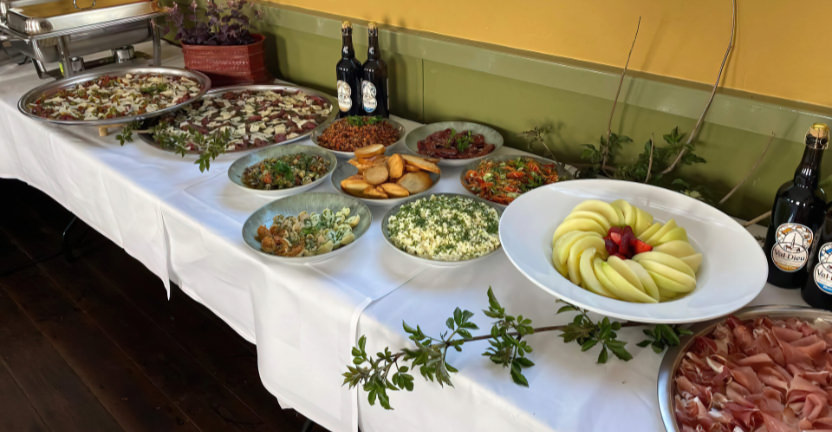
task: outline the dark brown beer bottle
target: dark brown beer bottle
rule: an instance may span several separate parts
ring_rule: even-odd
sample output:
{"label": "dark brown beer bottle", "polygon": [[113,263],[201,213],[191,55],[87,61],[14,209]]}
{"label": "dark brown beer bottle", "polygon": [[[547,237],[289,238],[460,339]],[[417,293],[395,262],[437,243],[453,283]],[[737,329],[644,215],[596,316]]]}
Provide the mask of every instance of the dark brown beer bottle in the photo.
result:
{"label": "dark brown beer bottle", "polygon": [[802,297],[807,303],[813,307],[832,310],[832,206],[828,206],[826,212],[824,223],[815,242],[816,246],[812,250],[807,268],[807,281],[803,286],[801,292]]}
{"label": "dark brown beer bottle", "polygon": [[337,80],[336,84],[338,100],[339,113],[339,117],[342,117],[362,114],[361,101],[361,93],[362,65],[355,57],[352,39],[352,27],[349,21],[342,22],[342,56],[336,66],[336,72]]}
{"label": "dark brown beer bottle", "polygon": [[362,100],[362,107],[365,115],[389,117],[388,76],[387,66],[380,56],[380,52],[378,44],[378,29],[375,23],[370,23],[368,27],[369,42],[368,45],[368,56],[363,68],[363,78],[361,86]]}
{"label": "dark brown beer bottle", "polygon": [[824,194],[818,185],[820,177],[820,165],[824,150],[828,147],[829,129],[827,125],[822,123],[814,123],[805,137],[806,147],[802,159],[795,172],[793,180],[784,184],[778,189],[772,209],[772,213],[764,248],[768,261],[768,282],[782,288],[801,288],[806,283],[807,273],[805,269],[816,234],[823,223],[826,205]]}

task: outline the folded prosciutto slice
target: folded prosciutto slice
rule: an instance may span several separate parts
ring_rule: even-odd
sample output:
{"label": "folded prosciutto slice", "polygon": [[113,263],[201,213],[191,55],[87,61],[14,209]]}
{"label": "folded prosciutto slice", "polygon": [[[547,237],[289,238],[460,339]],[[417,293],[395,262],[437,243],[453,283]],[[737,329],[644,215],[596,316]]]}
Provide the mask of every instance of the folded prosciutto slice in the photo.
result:
{"label": "folded prosciutto slice", "polygon": [[708,335],[697,337],[686,352],[675,375],[674,408],[677,422],[683,431],[698,432],[787,432],[832,430],[832,327],[826,322],[812,322],[794,318],[761,317],[744,321],[732,316],[718,324]]}

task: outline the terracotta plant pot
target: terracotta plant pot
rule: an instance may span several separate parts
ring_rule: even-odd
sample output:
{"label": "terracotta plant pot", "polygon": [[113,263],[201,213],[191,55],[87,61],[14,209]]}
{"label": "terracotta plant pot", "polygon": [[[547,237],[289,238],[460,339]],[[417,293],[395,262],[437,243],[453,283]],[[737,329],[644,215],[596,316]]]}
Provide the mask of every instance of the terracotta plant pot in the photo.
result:
{"label": "terracotta plant pot", "polygon": [[185,68],[202,72],[209,76],[212,81],[212,87],[216,87],[239,84],[263,83],[269,81],[270,77],[266,68],[264,58],[264,43],[265,37],[259,34],[252,34],[256,41],[247,45],[230,45],[226,46],[210,45],[198,45],[182,44],[185,63]]}

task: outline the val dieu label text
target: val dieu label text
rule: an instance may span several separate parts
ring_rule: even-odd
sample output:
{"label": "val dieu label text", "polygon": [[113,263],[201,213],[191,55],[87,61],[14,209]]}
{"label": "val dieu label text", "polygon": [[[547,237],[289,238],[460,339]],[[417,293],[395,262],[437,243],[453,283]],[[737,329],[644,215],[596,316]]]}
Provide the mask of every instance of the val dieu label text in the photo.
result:
{"label": "val dieu label text", "polygon": [[350,110],[352,106],[352,102],[351,95],[352,91],[348,83],[342,80],[337,80],[337,93],[339,109],[344,112],[346,112]]}
{"label": "val dieu label text", "polygon": [[377,92],[376,88],[372,82],[365,80],[362,83],[362,93],[363,107],[366,112],[371,113],[375,111],[377,107],[377,103],[376,96]]}
{"label": "val dieu label text", "polygon": [[818,262],[813,272],[813,277],[816,284],[822,292],[832,295],[832,241],[824,244],[819,248],[818,255]]}
{"label": "val dieu label text", "polygon": [[776,267],[782,271],[790,273],[795,272],[803,268],[808,260],[809,252],[813,239],[813,231],[804,225],[796,223],[784,223],[777,228],[776,235],[776,242],[771,251],[772,260]]}

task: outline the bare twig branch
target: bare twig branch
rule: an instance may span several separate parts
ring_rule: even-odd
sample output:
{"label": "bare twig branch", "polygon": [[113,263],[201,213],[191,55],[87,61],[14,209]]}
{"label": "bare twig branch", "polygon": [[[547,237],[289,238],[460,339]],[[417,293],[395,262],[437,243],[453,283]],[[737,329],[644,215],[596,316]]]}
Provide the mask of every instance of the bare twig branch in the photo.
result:
{"label": "bare twig branch", "polygon": [[732,0],[732,17],[731,32],[729,42],[721,63],[716,80],[709,98],[702,113],[698,119],[685,144],[677,155],[673,162],[661,173],[666,174],[674,170],[681,160],[690,144],[695,140],[702,125],[705,117],[712,103],[719,85],[726,64],[732,50],[735,37],[736,27],[736,15],[737,9],[736,0]]}
{"label": "bare twig branch", "polygon": [[775,137],[774,131],[772,132],[770,137],[763,151],[751,169],[746,176],[725,195],[717,204],[723,204],[727,200],[755,173],[762,161],[765,157]]}
{"label": "bare twig branch", "polygon": [[522,134],[529,144],[529,149],[532,151],[535,143],[539,144],[543,149],[543,154],[545,157],[547,152],[550,159],[557,160],[552,150],[545,144],[545,136],[550,132],[549,128],[544,126],[545,127],[535,127],[532,129],[521,132]]}
{"label": "bare twig branch", "polygon": [[763,220],[771,215],[771,211],[770,210],[765,213],[758,216],[748,221],[743,224],[743,227],[747,228]]}
{"label": "bare twig branch", "polygon": [[644,182],[645,184],[649,182],[651,174],[652,167],[653,161],[653,156],[655,144],[654,134],[651,134],[650,145],[650,150],[648,163],[646,176]]}
{"label": "bare twig branch", "polygon": [[609,118],[606,141],[607,145],[602,150],[602,159],[601,168],[605,170],[609,152],[609,145],[611,134],[611,129],[613,118],[620,93],[626,73],[628,69],[629,62],[635,45],[640,27],[641,16],[639,16],[636,29],[624,67],[622,70],[619,82]]}

